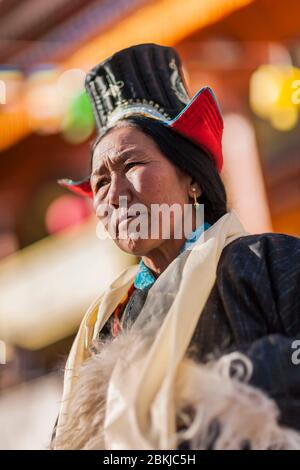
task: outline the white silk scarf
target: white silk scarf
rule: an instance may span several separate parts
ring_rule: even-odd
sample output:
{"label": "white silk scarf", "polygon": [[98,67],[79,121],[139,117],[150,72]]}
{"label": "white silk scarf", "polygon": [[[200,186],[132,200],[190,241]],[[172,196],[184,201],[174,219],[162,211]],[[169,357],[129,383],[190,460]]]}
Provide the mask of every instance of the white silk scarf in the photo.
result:
{"label": "white silk scarf", "polygon": [[[174,394],[174,384],[177,373],[216,278],[217,265],[223,249],[236,238],[248,235],[235,212],[231,210],[204,232],[203,236],[193,245],[192,249],[177,257],[159,277],[149,291],[145,304],[132,328],[143,328],[143,324],[151,318],[155,326],[152,330],[153,339],[147,351],[140,355],[138,347],[124,368],[123,357],[117,361],[110,378],[108,386],[104,427],[105,449],[143,449],[147,450],[164,449],[176,449],[175,437],[176,433]],[[59,433],[68,412],[68,398],[76,380],[76,370],[90,355],[89,348],[118,304],[126,294],[134,280],[139,265],[128,267],[91,306],[83,319],[69,356],[65,372],[63,399],[58,422],[57,433]]]}

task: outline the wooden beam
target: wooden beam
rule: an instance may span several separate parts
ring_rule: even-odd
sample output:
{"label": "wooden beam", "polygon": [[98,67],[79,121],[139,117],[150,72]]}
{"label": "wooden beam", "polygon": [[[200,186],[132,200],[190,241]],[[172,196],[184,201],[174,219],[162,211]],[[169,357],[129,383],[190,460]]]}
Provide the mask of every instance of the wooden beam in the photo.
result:
{"label": "wooden beam", "polygon": [[[141,7],[87,44],[72,54],[70,58],[61,65],[63,69],[80,68],[86,71],[118,50],[138,43],[153,42],[172,46],[188,35],[212,23],[221,21],[223,17],[244,6],[250,4],[254,0],[212,0],[208,1],[192,0],[158,0]],[[0,150],[4,150],[29,134],[31,130],[23,104],[19,102],[13,111],[2,112],[0,123],[1,128],[0,139]]]}

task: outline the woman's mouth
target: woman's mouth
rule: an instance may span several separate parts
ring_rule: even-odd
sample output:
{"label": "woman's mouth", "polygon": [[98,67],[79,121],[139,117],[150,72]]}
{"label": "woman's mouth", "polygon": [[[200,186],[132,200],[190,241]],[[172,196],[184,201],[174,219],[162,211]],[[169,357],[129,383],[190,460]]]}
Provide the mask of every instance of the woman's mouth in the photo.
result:
{"label": "woman's mouth", "polygon": [[118,224],[119,229],[121,227],[126,226],[126,224],[134,218],[136,217],[134,216],[129,216],[125,215],[127,216],[121,218],[120,220],[119,218]]}
{"label": "woman's mouth", "polygon": [[[139,227],[139,234],[141,230],[143,233],[145,230],[143,232],[143,224],[145,224],[146,230],[147,232],[148,230],[148,225],[147,223],[148,217],[144,218],[146,214],[143,214],[139,213],[138,215],[134,214],[135,215],[124,214],[118,219],[117,226],[117,235],[118,237],[121,232],[122,234],[122,238],[127,236],[130,238],[131,236],[135,236],[137,228],[137,224]],[[134,225],[130,225],[133,221]],[[137,221],[136,219],[138,219],[138,223]]]}
{"label": "woman's mouth", "polygon": [[122,214],[117,220],[117,236],[118,236],[120,232],[125,232],[129,230],[129,223],[137,216],[129,215],[125,213],[126,214]]}

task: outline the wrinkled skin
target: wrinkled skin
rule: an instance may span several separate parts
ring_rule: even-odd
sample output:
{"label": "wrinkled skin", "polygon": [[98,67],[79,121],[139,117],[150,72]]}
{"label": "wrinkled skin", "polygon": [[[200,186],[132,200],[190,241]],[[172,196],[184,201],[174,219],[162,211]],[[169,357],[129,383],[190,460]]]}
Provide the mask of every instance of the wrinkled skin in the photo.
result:
{"label": "wrinkled skin", "polygon": [[[176,223],[172,210],[170,214],[170,237],[164,239],[161,221],[151,222],[150,209],[152,204],[166,204],[170,206],[175,203],[180,205],[184,214],[184,205],[193,203],[193,188],[196,188],[196,197],[200,196],[201,190],[198,184],[193,181],[192,177],[182,172],[164,156],[152,138],[136,128],[127,125],[111,129],[99,142],[94,151],[92,166],[91,184],[94,197],[94,207],[99,219],[109,232],[109,227],[114,227],[116,235],[115,242],[123,251],[136,255],[142,256],[145,263],[158,276],[177,255],[185,239],[184,235],[179,239],[174,238]],[[118,219],[120,212],[120,204],[119,197],[127,197],[127,208],[134,207],[133,204],[143,204],[149,213],[139,217],[139,221],[147,222],[148,239],[135,239],[130,230],[126,238],[121,236],[122,230],[127,227],[126,221],[118,225]],[[158,223],[158,237],[154,238],[149,237],[153,223]],[[103,208],[113,211],[108,217],[103,215]],[[192,229],[195,229],[195,216],[193,213],[192,224]],[[131,223],[135,219],[129,219],[127,223]],[[180,219],[182,224],[184,215]]]}

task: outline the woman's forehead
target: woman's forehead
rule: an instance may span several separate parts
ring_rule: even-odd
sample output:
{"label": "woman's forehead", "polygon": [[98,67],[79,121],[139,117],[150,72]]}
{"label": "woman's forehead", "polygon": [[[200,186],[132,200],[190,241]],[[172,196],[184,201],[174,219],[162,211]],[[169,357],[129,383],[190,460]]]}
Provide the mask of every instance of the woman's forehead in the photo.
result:
{"label": "woman's forehead", "polygon": [[124,156],[128,157],[130,154],[139,153],[145,153],[146,148],[152,144],[152,139],[144,134],[143,132],[135,128],[126,126],[114,129],[106,134],[96,145],[93,152],[93,167],[98,166],[105,156],[110,159],[121,158]]}

